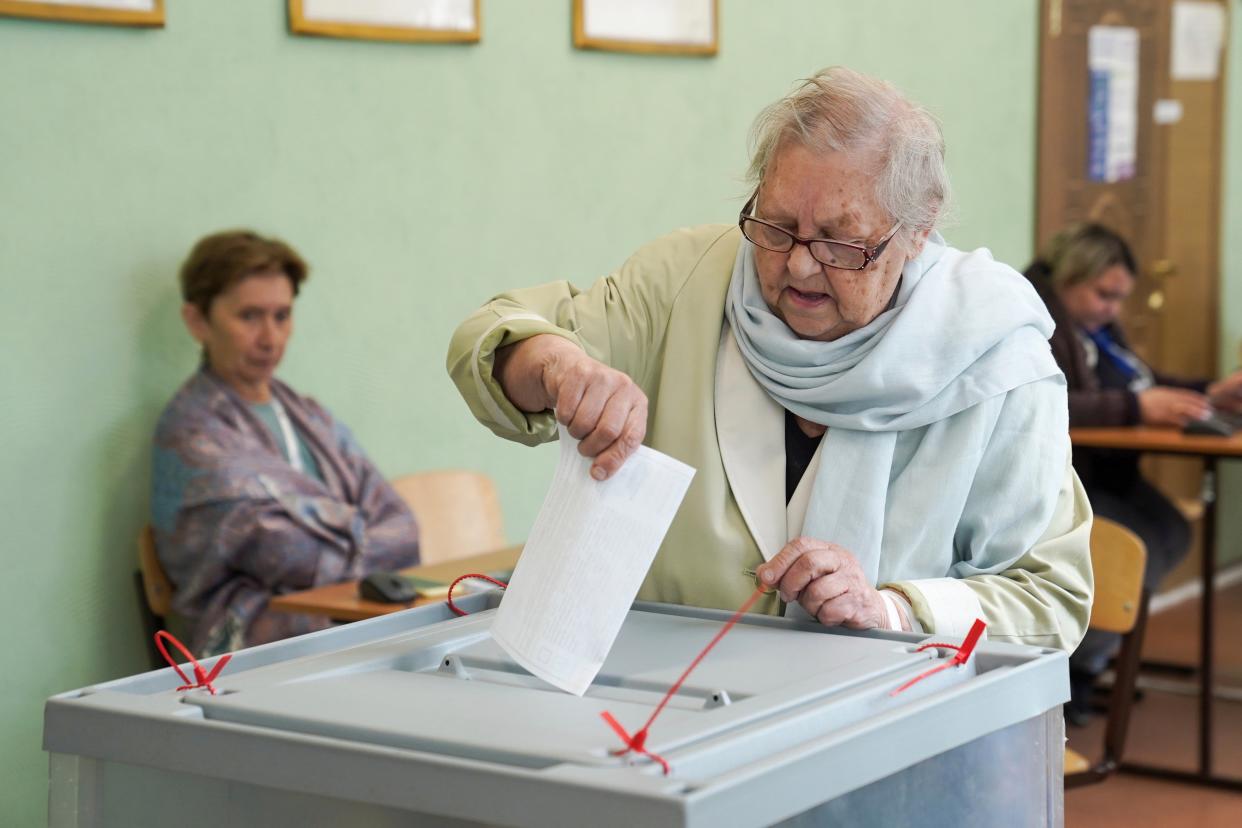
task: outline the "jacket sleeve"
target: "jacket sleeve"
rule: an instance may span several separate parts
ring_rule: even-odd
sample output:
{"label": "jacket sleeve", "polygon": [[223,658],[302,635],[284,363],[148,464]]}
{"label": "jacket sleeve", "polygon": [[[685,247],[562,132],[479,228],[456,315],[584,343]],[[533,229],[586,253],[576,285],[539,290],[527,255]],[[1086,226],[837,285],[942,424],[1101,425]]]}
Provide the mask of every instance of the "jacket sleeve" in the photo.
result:
{"label": "jacket sleeve", "polygon": [[[1092,512],[1084,490],[1072,468],[1067,468],[1065,482],[1061,488],[1050,524],[1038,541],[1007,570],[995,575],[980,575],[962,579],[959,584],[972,592],[982,616],[988,624],[987,634],[990,639],[1073,650],[1085,634],[1089,618],[1094,585],[1089,542]],[[916,618],[926,631],[937,632],[937,609],[917,581],[892,584],[910,600]]]}
{"label": "jacket sleeve", "polygon": [[679,231],[651,243],[632,256],[617,272],[600,279],[584,291],[565,281],[502,293],[471,315],[454,331],[447,357],[447,370],[474,416],[500,437],[531,445],[549,441],[556,435],[555,419],[549,411],[532,414],[518,410],[504,394],[493,372],[496,351],[537,334],[562,336],[581,347],[589,356],[629,375],[650,396],[657,383],[664,336],[675,300],[700,258],[726,231],[713,227]]}
{"label": "jacket sleeve", "polygon": [[1137,425],[1140,418],[1140,413],[1137,395],[1126,389],[1069,390],[1069,422],[1071,427],[1115,427]]}
{"label": "jacket sleeve", "polygon": [[1206,395],[1210,380],[1188,378],[1157,372],[1153,372],[1155,383],[1160,386],[1179,388],[1195,391]]}
{"label": "jacket sleeve", "polygon": [[[184,480],[192,481],[185,491],[177,491],[177,508],[155,525],[158,555],[175,587],[173,609],[190,625],[190,649],[201,654],[215,653],[319,628],[289,619],[271,618],[262,632],[250,629],[266,613],[267,601],[276,593],[339,581],[357,574],[352,566],[366,527],[353,508],[327,498],[297,498],[281,490],[278,483],[261,474],[231,472],[228,455],[220,455],[218,461],[201,456],[190,466],[176,450],[156,446],[154,476],[158,500],[160,488]],[[200,448],[210,440],[206,437],[192,442]]]}
{"label": "jacket sleeve", "polygon": [[[1053,355],[1068,381],[1069,427],[1113,427],[1134,425],[1139,422],[1138,396],[1126,389],[1100,389],[1091,369],[1087,366],[1084,354],[1070,323],[1062,318],[1058,322],[1050,343]],[[1050,304],[1050,313],[1055,307],[1057,317],[1063,317],[1064,313],[1057,304]]]}
{"label": "jacket sleeve", "polygon": [[893,585],[907,597],[923,629],[945,634],[964,634],[976,616],[988,622],[988,638],[1072,650],[1086,631],[1094,587],[1089,547],[1092,512],[1085,493],[1069,461],[1069,446],[1064,409],[1050,420],[1037,417],[1031,394],[1059,394],[1064,407],[1063,390],[1057,386],[1035,383],[1011,391],[1002,408],[994,433],[979,463],[975,485],[967,499],[955,541],[955,563],[947,577],[899,582]]}
{"label": "jacket sleeve", "polygon": [[416,564],[420,561],[420,534],[416,515],[374,464],[353,435],[352,431],[340,421],[333,419],[331,423],[340,456],[350,468],[358,482],[356,509],[362,520],[362,543],[358,554],[365,559],[361,565],[363,570],[368,572],[378,569],[395,569]]}
{"label": "jacket sleeve", "polygon": [[[1194,391],[1205,394],[1210,381],[1205,379],[1183,377],[1160,372],[1148,365],[1152,373],[1154,384],[1158,386],[1178,388]],[[1128,351],[1134,354],[1134,350],[1130,345],[1128,339],[1120,325],[1113,322],[1109,327],[1110,333],[1117,342]],[[1139,418],[1137,395],[1131,394],[1134,410],[1134,418],[1127,422],[1118,424],[1127,425],[1138,424]],[[1102,423],[1102,425],[1111,425],[1114,423]]]}

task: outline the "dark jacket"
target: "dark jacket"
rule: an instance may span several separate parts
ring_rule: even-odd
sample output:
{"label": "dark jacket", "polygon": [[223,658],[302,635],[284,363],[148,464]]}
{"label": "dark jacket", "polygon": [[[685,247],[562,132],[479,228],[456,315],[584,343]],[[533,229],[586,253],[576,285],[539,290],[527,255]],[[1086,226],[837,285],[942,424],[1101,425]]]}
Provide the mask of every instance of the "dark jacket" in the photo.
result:
{"label": "dark jacket", "polygon": [[[1067,379],[1070,427],[1114,427],[1138,425],[1140,421],[1138,395],[1127,388],[1125,379],[1105,360],[1101,359],[1094,370],[1088,366],[1086,352],[1064,306],[1052,286],[1046,266],[1037,261],[1026,270],[1025,274],[1043,300],[1056,325],[1050,344],[1055,358]],[[1074,449],[1074,467],[1087,488],[1100,487],[1124,492],[1139,478],[1138,455],[1133,452]],[[1208,383],[1204,380],[1189,380],[1152,371],[1155,385],[1177,387],[1204,392]],[[1117,343],[1130,350],[1120,327],[1114,323],[1108,326],[1108,332]]]}

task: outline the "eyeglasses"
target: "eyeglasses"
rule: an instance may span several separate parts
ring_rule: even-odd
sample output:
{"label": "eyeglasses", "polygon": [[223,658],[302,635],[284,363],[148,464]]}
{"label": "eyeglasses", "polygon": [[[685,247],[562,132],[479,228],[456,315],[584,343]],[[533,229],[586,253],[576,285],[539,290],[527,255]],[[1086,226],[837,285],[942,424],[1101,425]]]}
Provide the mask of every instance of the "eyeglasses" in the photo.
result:
{"label": "eyeglasses", "polygon": [[877,245],[870,248],[860,245],[819,238],[802,238],[775,224],[749,215],[757,199],[757,191],[745,205],[739,215],[739,226],[744,236],[757,246],[775,252],[788,253],[798,244],[805,245],[814,259],[822,265],[842,270],[863,270],[880,257],[901,226],[901,222],[897,222]]}

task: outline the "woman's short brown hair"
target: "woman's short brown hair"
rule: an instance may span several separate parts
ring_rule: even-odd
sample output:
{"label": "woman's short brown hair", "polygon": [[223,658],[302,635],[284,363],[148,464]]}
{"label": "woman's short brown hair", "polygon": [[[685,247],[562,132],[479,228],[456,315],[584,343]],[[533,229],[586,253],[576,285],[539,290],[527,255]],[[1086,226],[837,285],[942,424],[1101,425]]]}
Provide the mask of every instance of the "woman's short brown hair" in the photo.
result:
{"label": "woman's short brown hair", "polygon": [[216,233],[202,238],[197,242],[181,268],[179,278],[184,301],[195,305],[204,316],[208,315],[211,303],[216,297],[244,278],[255,274],[275,271],[282,272],[289,278],[295,297],[308,274],[307,264],[294,249],[279,239],[266,238],[248,230],[236,230]]}
{"label": "woman's short brown hair", "polygon": [[1046,244],[1039,257],[1054,285],[1059,288],[1068,287],[1091,280],[1110,268],[1119,265],[1123,267],[1136,279],[1138,274],[1137,264],[1130,247],[1122,236],[1101,224],[1088,222],[1071,225],[1057,234]]}

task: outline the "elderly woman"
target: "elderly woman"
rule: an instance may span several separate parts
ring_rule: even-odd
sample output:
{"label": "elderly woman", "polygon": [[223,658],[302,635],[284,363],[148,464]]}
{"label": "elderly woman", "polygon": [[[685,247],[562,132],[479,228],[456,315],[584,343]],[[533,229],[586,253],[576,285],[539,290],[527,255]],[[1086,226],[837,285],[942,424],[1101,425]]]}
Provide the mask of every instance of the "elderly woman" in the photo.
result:
{"label": "elderly woman", "polygon": [[564,281],[500,295],[462,323],[449,346],[448,369],[475,415],[499,435],[530,444],[552,439],[558,420],[577,438],[597,480],[609,477],[642,442],[691,464],[698,472],[639,595],[644,599],[722,608],[739,606],[755,587],[747,568],[778,591],[757,607],[770,614],[797,607],[826,625],[964,633],[977,616],[987,621],[992,638],[1072,649],[1086,627],[1092,586],[1088,553],[1089,505],[1069,466],[1064,380],[1048,348],[1053,323],[1022,276],[982,252],[959,253],[932,231],[948,193],[941,135],[933,119],[887,84],[843,68],[823,71],[758,116],[750,174],[755,187],[735,226],[706,226],[676,232],[639,250],[620,270],[582,293]]}
{"label": "elderly woman", "polygon": [[[1117,321],[1121,307],[1136,285],[1137,263],[1125,239],[1102,225],[1087,222],[1070,227],[1053,237],[1025,272],[1057,325],[1051,340],[1053,353],[1067,378],[1070,426],[1123,426],[1140,425],[1182,427],[1192,420],[1207,417],[1215,406],[1237,412],[1242,405],[1242,371],[1220,381],[1180,378],[1154,371],[1131,350]],[[1142,538],[1148,551],[1144,587],[1151,592],[1185,555],[1191,538],[1189,525],[1175,506],[1140,473],[1138,452],[1075,450],[1073,461],[1095,512],[1127,526]],[[1066,717],[1073,723],[1081,723],[1089,717],[1090,688],[1119,641],[1116,635],[1092,631],[1071,658],[1071,702]]]}
{"label": "elderly woman", "polygon": [[412,513],[372,464],[346,428],[314,401],[274,378],[292,330],[293,301],[308,271],[304,261],[288,244],[240,230],[208,236],[197,243],[180,272],[185,326],[203,349],[203,363],[171,400],[159,420],[154,440],[153,523],[159,557],[175,588],[173,608],[189,625],[190,649],[207,656],[327,627],[328,618],[268,612],[267,604],[273,594],[354,578],[373,570],[410,565],[418,561],[418,530]]}

